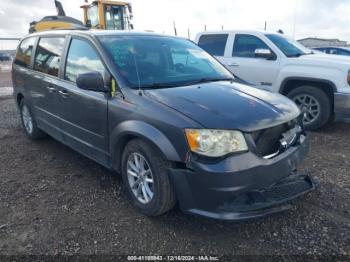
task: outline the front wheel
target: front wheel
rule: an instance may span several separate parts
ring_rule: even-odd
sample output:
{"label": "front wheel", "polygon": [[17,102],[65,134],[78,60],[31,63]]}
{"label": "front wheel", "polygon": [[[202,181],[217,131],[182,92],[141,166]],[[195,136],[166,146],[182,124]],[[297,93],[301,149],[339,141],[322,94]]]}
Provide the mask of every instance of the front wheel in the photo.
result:
{"label": "front wheel", "polygon": [[131,198],[133,206],[142,213],[149,216],[155,216],[163,214],[175,206],[175,195],[173,186],[170,181],[167,170],[169,166],[169,163],[158,150],[148,143],[140,139],[136,139],[129,142],[125,148],[122,159],[122,175],[124,183]]}
{"label": "front wheel", "polygon": [[303,115],[303,124],[307,130],[316,130],[322,127],[329,121],[331,114],[331,103],[329,98],[325,92],[320,89],[316,87],[310,86],[302,86],[293,90],[287,95],[290,99],[294,101],[300,109]]}

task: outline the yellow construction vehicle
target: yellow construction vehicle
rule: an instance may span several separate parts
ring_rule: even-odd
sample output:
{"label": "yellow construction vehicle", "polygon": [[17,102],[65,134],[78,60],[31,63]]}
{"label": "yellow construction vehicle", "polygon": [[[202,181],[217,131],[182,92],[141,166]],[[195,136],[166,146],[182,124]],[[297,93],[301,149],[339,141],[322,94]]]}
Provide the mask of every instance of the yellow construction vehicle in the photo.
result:
{"label": "yellow construction vehicle", "polygon": [[51,30],[66,29],[71,29],[86,30],[91,29],[118,30],[129,30],[133,29],[132,20],[133,17],[131,4],[127,2],[103,0],[96,0],[89,4],[87,0],[85,2],[81,7],[84,13],[84,23],[72,17],[66,16],[62,5],[59,1],[55,0],[56,9],[58,14],[55,16],[49,16],[45,17],[39,21],[30,23],[29,33]]}
{"label": "yellow construction vehicle", "polygon": [[134,28],[131,22],[133,17],[131,4],[126,2],[117,1],[101,0],[96,0],[89,4],[87,3],[80,7],[84,9],[84,23],[90,27],[95,29],[118,30],[130,30]]}

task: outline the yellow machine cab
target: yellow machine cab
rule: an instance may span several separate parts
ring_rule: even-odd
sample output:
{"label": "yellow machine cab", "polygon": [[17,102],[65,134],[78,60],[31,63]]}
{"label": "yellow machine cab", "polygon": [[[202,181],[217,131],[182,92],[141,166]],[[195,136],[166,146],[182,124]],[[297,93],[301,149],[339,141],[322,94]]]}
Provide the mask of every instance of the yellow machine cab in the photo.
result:
{"label": "yellow machine cab", "polygon": [[132,19],[133,17],[131,4],[127,2],[103,0],[96,0],[91,3],[86,0],[84,4],[80,7],[83,9],[84,21],[82,22],[74,18],[67,16],[60,1],[55,0],[55,4],[57,11],[57,16],[47,16],[40,20],[30,23],[29,33],[39,32],[43,31],[64,29],[71,30],[77,29],[78,30],[98,29],[107,30],[132,30],[133,28]]}

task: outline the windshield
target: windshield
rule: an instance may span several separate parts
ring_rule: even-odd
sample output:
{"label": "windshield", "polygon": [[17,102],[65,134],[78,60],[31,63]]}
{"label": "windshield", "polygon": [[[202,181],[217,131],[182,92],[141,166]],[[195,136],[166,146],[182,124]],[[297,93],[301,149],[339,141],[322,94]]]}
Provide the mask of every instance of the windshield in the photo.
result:
{"label": "windshield", "polygon": [[266,34],[266,37],[270,40],[288,57],[297,57],[308,54],[309,54],[313,53],[308,49],[296,41],[285,37],[281,35],[273,34]]}
{"label": "windshield", "polygon": [[109,30],[123,30],[123,7],[121,6],[117,6],[107,5],[105,6],[106,12],[106,16],[105,14],[106,20],[106,29]]}
{"label": "windshield", "polygon": [[117,67],[120,74],[130,87],[135,88],[156,88],[181,86],[204,82],[233,79],[232,74],[212,57],[196,45],[187,40],[172,37],[152,36],[100,36],[99,38],[102,44],[107,51]]}

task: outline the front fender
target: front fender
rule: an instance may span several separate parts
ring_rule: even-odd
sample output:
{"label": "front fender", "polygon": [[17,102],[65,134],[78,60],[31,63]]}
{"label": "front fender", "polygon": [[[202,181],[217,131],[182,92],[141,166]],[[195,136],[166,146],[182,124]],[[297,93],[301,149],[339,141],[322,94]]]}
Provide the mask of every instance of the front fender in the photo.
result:
{"label": "front fender", "polygon": [[110,137],[110,152],[112,152],[114,167],[119,171],[119,165],[124,146],[127,142],[130,137],[136,137],[144,139],[148,141],[158,148],[163,154],[167,160],[172,161],[181,161],[180,157],[173,145],[169,140],[160,130],[153,126],[147,123],[141,121],[135,120],[131,120],[120,123],[112,130]]}
{"label": "front fender", "polygon": [[314,66],[302,65],[291,65],[287,65],[282,68],[279,75],[277,83],[277,88],[278,86],[280,92],[282,91],[285,83],[289,80],[295,80],[306,81],[319,82],[324,83],[329,85],[336,91],[337,88],[345,85],[346,74],[337,68],[312,65]]}

